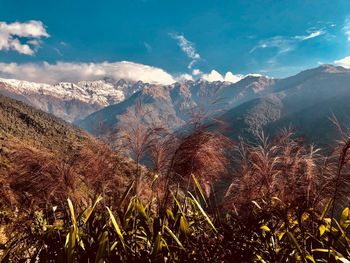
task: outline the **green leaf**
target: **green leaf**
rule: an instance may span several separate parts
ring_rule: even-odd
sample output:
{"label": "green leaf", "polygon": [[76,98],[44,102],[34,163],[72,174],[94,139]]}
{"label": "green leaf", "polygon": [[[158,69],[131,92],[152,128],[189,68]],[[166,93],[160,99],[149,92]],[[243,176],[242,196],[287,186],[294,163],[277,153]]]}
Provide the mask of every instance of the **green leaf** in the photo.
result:
{"label": "green leaf", "polygon": [[72,223],[74,225],[76,225],[76,221],[74,209],[73,205],[70,199],[68,198],[67,200],[70,212]]}
{"label": "green leaf", "polygon": [[118,242],[114,242],[111,247],[110,250],[111,251],[113,251],[115,248]]}
{"label": "green leaf", "polygon": [[297,249],[297,250],[301,255],[302,253],[302,251],[300,246],[296,239],[292,233],[288,231],[287,233],[290,238],[290,239]]}
{"label": "green leaf", "polygon": [[287,232],[283,231],[278,235],[278,240],[282,240],[283,236],[284,237],[286,233]]}
{"label": "green leaf", "polygon": [[190,234],[191,231],[190,230],[189,225],[185,217],[183,216],[181,216],[180,219],[180,230],[183,234],[187,235]]}
{"label": "green leaf", "polygon": [[325,249],[319,248],[317,249],[313,249],[310,251],[314,252],[329,253],[329,249]]}
{"label": "green leaf", "polygon": [[301,221],[303,222],[307,221],[310,217],[310,214],[305,212],[302,214]]}
{"label": "green leaf", "polygon": [[136,207],[139,213],[144,220],[148,222],[149,220],[149,218],[146,212],[145,208],[142,203],[139,200],[135,201],[137,202]]}
{"label": "green leaf", "polygon": [[167,216],[167,217],[175,221],[175,218],[173,212],[169,209],[166,210]]}
{"label": "green leaf", "polygon": [[332,203],[333,205],[333,198],[330,198],[326,204],[324,208],[320,217],[321,220],[325,219],[323,218],[328,214],[329,208],[330,210]]}
{"label": "green leaf", "polygon": [[185,214],[183,210],[182,211],[182,206],[181,205],[177,199],[171,191],[171,193],[179,210],[183,217],[185,217]]}
{"label": "green leaf", "polygon": [[265,225],[261,225],[263,226],[260,226],[260,229],[265,230],[263,231],[270,232],[271,231],[269,227]]}
{"label": "green leaf", "polygon": [[74,253],[76,245],[76,231],[77,231],[75,226],[73,224],[70,228],[70,230],[68,236],[68,240],[66,250],[67,259],[67,263],[73,263],[74,259]]}
{"label": "green leaf", "polygon": [[205,212],[201,206],[198,202],[190,192],[188,192],[191,197],[191,198],[198,208],[199,210],[202,214],[208,223],[212,228],[215,232],[218,232],[214,225],[213,224],[209,217]]}
{"label": "green leaf", "polygon": [[135,181],[133,180],[129,185],[126,190],[123,194],[123,196],[122,196],[120,201],[119,202],[117,207],[120,208],[123,202],[124,202],[126,198],[129,194],[134,185]]}
{"label": "green leaf", "polygon": [[94,203],[95,204],[91,207],[85,210],[84,215],[84,221],[83,221],[85,225],[87,223],[92,213],[96,207],[97,204],[102,200],[102,196],[100,194]]}
{"label": "green leaf", "polygon": [[72,223],[69,233],[66,239],[66,246],[67,262],[69,263],[73,262],[74,258],[74,253],[77,241],[78,233],[78,229],[73,205],[70,199],[68,198],[67,200],[70,212],[71,219]]}
{"label": "green leaf", "polygon": [[180,241],[176,236],[171,230],[170,228],[165,225],[164,227],[165,229],[171,236],[180,247],[181,249],[185,250],[185,249]]}
{"label": "green leaf", "polygon": [[200,194],[202,199],[204,202],[206,206],[208,206],[204,192],[201,187],[199,183],[193,173],[192,176],[192,177],[195,183],[196,187],[198,190]]}
{"label": "green leaf", "polygon": [[109,208],[107,207],[106,207],[109,213],[110,217],[110,219],[119,238],[125,250],[125,242],[121,231],[113,214]]}
{"label": "green leaf", "polygon": [[128,223],[132,217],[134,213],[133,214],[134,210],[135,205],[134,207],[134,205],[136,201],[135,197],[132,197],[130,201],[127,208],[126,212],[125,212],[123,217],[123,221],[125,228],[128,224]]}
{"label": "green leaf", "polygon": [[307,254],[305,258],[314,263],[316,263],[315,259],[313,257],[313,255],[312,257],[309,253],[308,256]]}
{"label": "green leaf", "polygon": [[106,249],[108,242],[108,231],[104,231],[100,237],[99,240],[99,246],[96,254],[95,263],[103,263],[106,256]]}
{"label": "green leaf", "polygon": [[161,232],[158,232],[154,243],[153,245],[152,254],[152,262],[156,262],[157,261],[157,257],[160,252],[162,249],[162,237]]}
{"label": "green leaf", "polygon": [[321,224],[319,227],[319,232],[321,237],[325,232],[327,228],[325,225]]}
{"label": "green leaf", "polygon": [[345,222],[349,219],[349,208],[345,208],[342,212],[339,223],[340,223],[340,226],[344,229],[346,229],[348,225],[349,224]]}

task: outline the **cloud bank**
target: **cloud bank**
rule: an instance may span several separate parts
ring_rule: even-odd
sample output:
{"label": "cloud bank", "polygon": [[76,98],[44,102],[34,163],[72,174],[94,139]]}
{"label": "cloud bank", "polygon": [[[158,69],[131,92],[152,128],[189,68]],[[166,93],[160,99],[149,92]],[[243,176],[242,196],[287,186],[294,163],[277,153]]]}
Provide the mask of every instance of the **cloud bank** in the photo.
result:
{"label": "cloud bank", "polygon": [[334,61],[335,64],[339,66],[341,66],[345,68],[349,68],[350,70],[350,56],[348,56],[344,58],[339,60]]}
{"label": "cloud bank", "polygon": [[146,83],[161,84],[167,85],[175,82],[173,77],[162,69],[150,66],[125,61],[112,63],[108,62],[94,63],[84,63],[62,62],[58,62],[54,64],[50,64],[46,62],[40,63],[27,63],[23,64],[11,63],[0,63],[0,77],[7,78],[11,78],[52,84],[63,81],[64,82],[77,82],[83,80],[99,80],[107,77],[115,79],[125,79],[133,81],[141,81]]}
{"label": "cloud bank", "polygon": [[229,71],[224,75],[220,74],[218,71],[214,70],[206,74],[198,69],[192,70],[192,75],[187,73],[182,74],[172,75],[160,68],[127,61],[120,62],[83,63],[67,62],[59,62],[52,64],[47,62],[37,63],[25,63],[21,64],[15,63],[0,63],[0,78],[16,79],[41,83],[55,84],[59,82],[78,82],[83,80],[87,81],[100,80],[106,78],[111,78],[116,80],[123,79],[134,81],[140,81],[153,84],[168,85],[178,81],[184,81],[202,79],[210,82],[219,81],[223,81],[235,83],[247,76],[239,74],[235,75]]}
{"label": "cloud bank", "polygon": [[21,64],[15,63],[0,63],[0,78],[16,79],[41,83],[55,84],[59,82],[72,82],[100,80],[106,78],[111,78],[116,80],[123,79],[134,81],[140,81],[153,84],[168,85],[178,81],[183,81],[203,79],[209,82],[220,81],[235,83],[247,76],[239,74],[235,75],[229,71],[223,75],[214,69],[209,73],[204,73],[198,69],[193,70],[191,74],[185,73],[172,75],[160,68],[126,61],[120,62],[83,63],[67,62],[59,62],[52,64],[47,62],[35,63],[25,63]]}
{"label": "cloud bank", "polygon": [[183,35],[175,33],[170,33],[170,35],[173,39],[177,40],[178,44],[181,49],[187,56],[187,57],[191,59],[191,61],[188,66],[188,69],[191,69],[196,62],[200,60],[200,55],[196,50],[193,43],[186,39]]}
{"label": "cloud bank", "polygon": [[[32,20],[24,23],[16,22],[12,23],[0,22],[0,50],[8,51],[10,50],[15,51],[21,54],[28,55],[34,55],[34,54],[40,46],[42,37],[49,37],[49,35],[46,31],[45,27],[41,21]],[[26,40],[19,40],[24,39]]]}
{"label": "cloud bank", "polygon": [[218,71],[214,70],[211,71],[211,72],[207,74],[204,74],[200,77],[203,79],[210,82],[219,81],[225,81],[233,83],[235,83],[241,80],[241,79],[245,77],[242,75],[235,75],[231,72],[228,72],[224,75],[226,76],[221,75]]}

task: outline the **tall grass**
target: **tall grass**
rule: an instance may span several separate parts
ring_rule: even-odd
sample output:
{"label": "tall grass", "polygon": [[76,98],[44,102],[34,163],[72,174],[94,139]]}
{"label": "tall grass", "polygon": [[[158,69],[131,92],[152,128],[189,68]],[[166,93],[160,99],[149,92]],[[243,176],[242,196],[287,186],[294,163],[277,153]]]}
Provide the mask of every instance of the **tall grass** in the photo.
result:
{"label": "tall grass", "polygon": [[[219,133],[211,131],[198,119],[193,122],[192,129],[183,133],[172,133],[162,127],[147,126],[142,120],[145,113],[138,107],[133,120],[120,131],[123,147],[127,147],[135,161],[129,161],[102,145],[94,149],[84,144],[77,153],[66,160],[58,160],[52,155],[18,145],[12,156],[12,162],[18,164],[4,181],[8,187],[1,192],[2,210],[7,213],[8,241],[3,249],[2,262],[218,262],[348,262],[350,255],[350,211],[344,204],[348,201],[349,147],[349,137],[344,135],[336,148],[328,154],[312,145],[307,144],[295,136],[290,129],[283,129],[278,136],[271,138],[261,133],[253,144],[244,140],[233,142]],[[221,196],[216,192],[221,188]]]}

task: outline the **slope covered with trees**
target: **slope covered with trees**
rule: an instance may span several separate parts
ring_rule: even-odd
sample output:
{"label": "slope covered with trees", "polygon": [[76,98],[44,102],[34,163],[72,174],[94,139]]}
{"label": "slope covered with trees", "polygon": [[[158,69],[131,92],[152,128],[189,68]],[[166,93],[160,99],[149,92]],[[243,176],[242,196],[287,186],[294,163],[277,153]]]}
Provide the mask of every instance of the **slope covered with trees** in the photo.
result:
{"label": "slope covered with trees", "polygon": [[79,204],[86,204],[96,193],[110,193],[110,199],[117,198],[122,190],[117,187],[128,183],[126,177],[130,174],[129,170],[132,164],[78,128],[54,116],[28,106],[23,103],[0,95],[0,207],[1,211],[0,220],[2,225],[16,227],[17,223],[24,226],[26,221],[32,218],[34,210],[49,206],[56,206],[65,202],[68,195]]}

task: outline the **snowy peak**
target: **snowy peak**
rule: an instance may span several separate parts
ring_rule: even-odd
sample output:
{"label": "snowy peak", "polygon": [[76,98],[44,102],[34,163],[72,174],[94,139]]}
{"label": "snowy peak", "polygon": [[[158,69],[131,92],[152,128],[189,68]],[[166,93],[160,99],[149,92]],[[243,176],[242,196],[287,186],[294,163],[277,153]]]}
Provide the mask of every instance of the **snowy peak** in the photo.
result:
{"label": "snowy peak", "polygon": [[17,93],[24,94],[36,94],[47,95],[67,100],[79,100],[86,103],[93,104],[97,104],[102,106],[106,106],[113,103],[117,103],[125,99],[124,92],[113,85],[102,80],[100,81],[83,81],[76,83],[62,82],[52,85],[41,83],[37,83],[18,80],[10,79],[0,79],[0,82],[4,83],[7,88],[12,91]]}
{"label": "snowy peak", "polygon": [[32,106],[60,117],[70,122],[83,118],[95,111],[110,105],[123,101],[137,91],[150,85],[140,82],[136,82],[121,80],[106,79],[93,81],[81,81],[76,83],[66,82],[61,82],[53,85],[42,83],[38,83],[13,79],[6,79],[0,78],[0,93],[2,94],[24,102]]}

